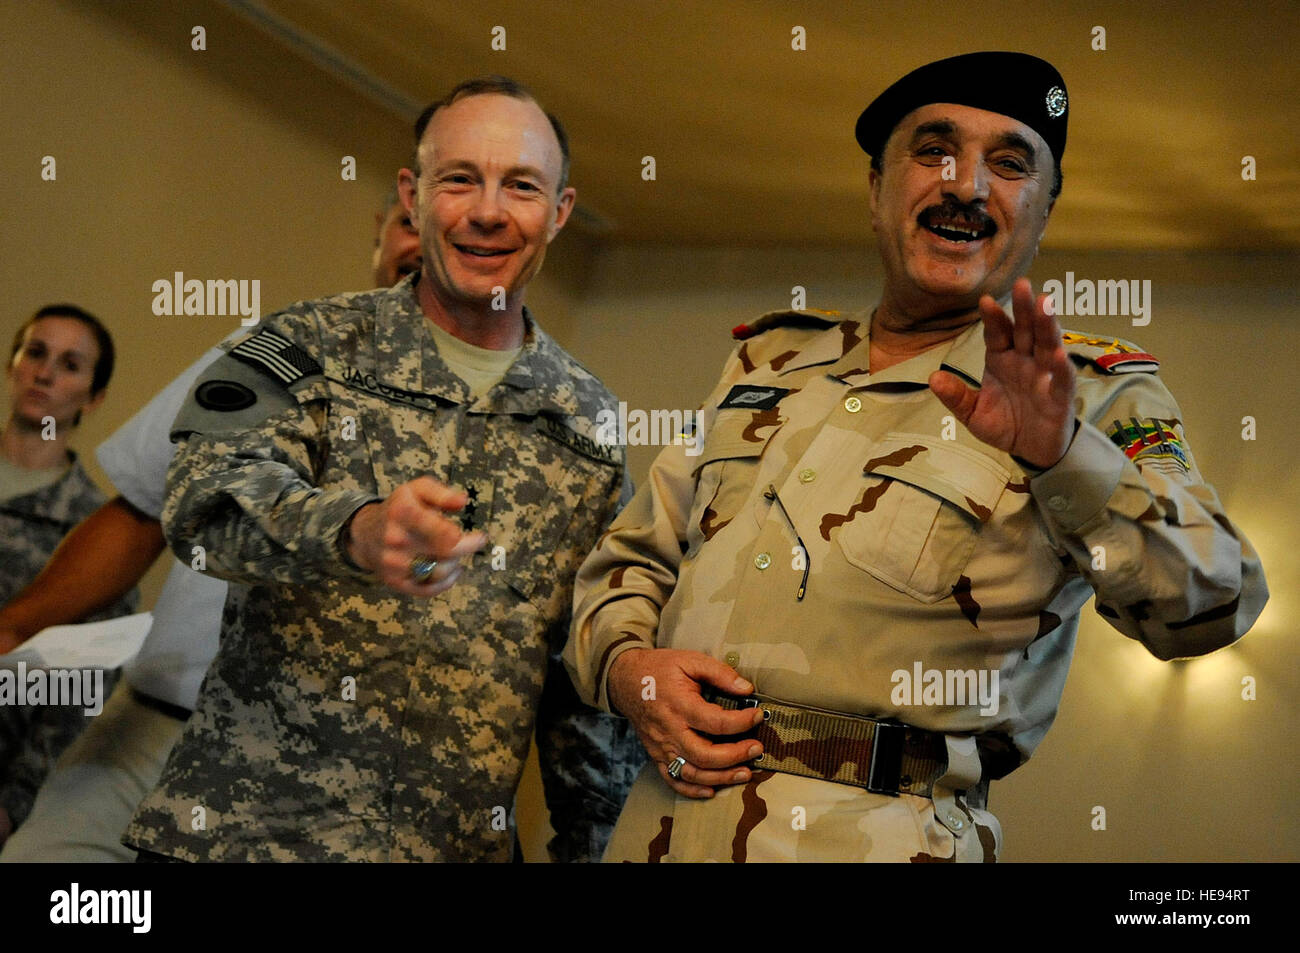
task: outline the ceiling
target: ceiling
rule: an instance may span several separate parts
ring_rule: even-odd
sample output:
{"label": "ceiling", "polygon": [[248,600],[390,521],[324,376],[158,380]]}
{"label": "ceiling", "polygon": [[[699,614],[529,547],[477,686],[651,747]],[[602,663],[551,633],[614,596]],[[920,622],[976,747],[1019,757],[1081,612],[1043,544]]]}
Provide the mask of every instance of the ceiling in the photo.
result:
{"label": "ceiling", "polygon": [[[865,202],[868,161],[851,134],[857,115],[873,96],[906,71],[931,60],[975,49],[1016,49],[1052,60],[1067,80],[1071,110],[1064,188],[1044,244],[1060,249],[1300,250],[1299,66],[1300,4],[1287,0],[1253,3],[937,3],[746,0],[496,0],[488,5],[428,0],[223,0],[254,25],[355,86],[401,122],[463,78],[495,71],[523,81],[567,124],[573,144],[573,173],[585,228],[612,241],[732,245],[843,245],[870,241]],[[1242,180],[1243,156],[1255,157],[1256,180]],[[642,157],[655,157],[656,179],[642,180]],[[792,29],[806,29],[806,51],[792,50]],[[506,50],[492,50],[493,27],[504,27]]]}

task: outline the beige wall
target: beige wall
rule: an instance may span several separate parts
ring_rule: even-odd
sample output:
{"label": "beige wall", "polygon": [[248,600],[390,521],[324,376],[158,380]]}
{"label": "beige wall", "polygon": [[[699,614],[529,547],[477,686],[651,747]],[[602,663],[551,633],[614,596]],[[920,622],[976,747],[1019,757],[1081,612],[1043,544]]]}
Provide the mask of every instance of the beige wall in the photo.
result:
{"label": "beige wall", "polygon": [[[5,225],[0,234],[0,286],[6,291],[0,334],[6,346],[19,323],[43,304],[66,299],[102,317],[114,336],[119,360],[107,401],[73,440],[84,457],[176,373],[240,323],[231,317],[154,316],[152,283],[181,271],[188,277],[259,279],[263,314],[297,299],[368,285],[374,213],[407,149],[403,126],[316,71],[307,71],[217,7],[147,3],[106,6],[86,3],[9,3],[0,48],[8,88],[0,103],[5,134],[0,141],[0,163],[5,179]],[[342,182],[339,165],[344,154],[357,157],[358,181]],[[190,50],[190,28],[197,23],[207,27],[207,51]],[[55,158],[57,180],[41,181],[41,161],[46,154]],[[160,564],[145,590],[152,599],[165,575]]]}
{"label": "beige wall", "polygon": [[[74,443],[88,453],[170,378],[234,325],[236,319],[153,316],[151,282],[180,270],[192,277],[260,278],[264,314],[295,299],[368,285],[373,211],[407,149],[407,125],[282,50],[213,3],[105,4],[6,4],[0,51],[8,88],[0,101],[0,164],[6,185],[0,244],[0,286],[6,290],[0,340],[41,303],[70,299],[104,316],[119,343],[119,368],[106,405],[84,424]],[[1295,257],[1053,255],[1049,243],[1033,277],[1151,278],[1154,318],[1144,329],[1113,319],[1075,320],[1077,328],[1133,338],[1163,359],[1162,374],[1181,401],[1198,461],[1238,523],[1262,552],[1275,596],[1262,621],[1243,643],[1197,662],[1162,664],[1088,615],[1057,724],[1033,761],[992,793],[1005,828],[1008,859],[1296,859],[1297,825],[1282,802],[1282,786],[1294,772],[1296,675],[1282,650],[1296,616],[1295,516],[1300,455],[1290,432],[1295,354]],[[854,248],[695,249],[646,246],[601,247],[578,233],[561,236],[529,298],[543,325],[635,408],[690,408],[707,393],[731,347],[729,327],[769,309],[788,306],[791,286],[802,285],[813,308],[870,308],[880,281],[863,214],[863,244]],[[527,853],[539,858],[546,834],[532,769],[519,806]],[[208,31],[207,52],[190,51],[190,28],[200,22]],[[40,181],[40,158],[49,153],[58,162],[57,182]],[[359,181],[340,181],[341,156],[357,157]],[[642,478],[654,451],[633,447],[632,470]],[[1092,806],[1107,807],[1108,831],[1090,830]],[[1239,700],[1245,674],[1258,682],[1258,701]],[[1258,440],[1239,438],[1244,415],[1257,418]],[[157,568],[145,590],[150,603],[162,578]]]}

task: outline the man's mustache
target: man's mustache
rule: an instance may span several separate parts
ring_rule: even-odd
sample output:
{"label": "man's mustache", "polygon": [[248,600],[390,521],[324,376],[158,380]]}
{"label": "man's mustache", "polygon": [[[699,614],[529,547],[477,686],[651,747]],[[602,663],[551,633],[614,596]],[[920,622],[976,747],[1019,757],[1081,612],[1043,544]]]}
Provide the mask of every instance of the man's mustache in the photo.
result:
{"label": "man's mustache", "polygon": [[993,234],[998,230],[996,224],[986,211],[978,204],[965,203],[947,198],[944,202],[928,207],[918,215],[918,224],[926,228],[933,228],[937,226],[953,226],[972,229],[979,233],[979,237],[986,237]]}

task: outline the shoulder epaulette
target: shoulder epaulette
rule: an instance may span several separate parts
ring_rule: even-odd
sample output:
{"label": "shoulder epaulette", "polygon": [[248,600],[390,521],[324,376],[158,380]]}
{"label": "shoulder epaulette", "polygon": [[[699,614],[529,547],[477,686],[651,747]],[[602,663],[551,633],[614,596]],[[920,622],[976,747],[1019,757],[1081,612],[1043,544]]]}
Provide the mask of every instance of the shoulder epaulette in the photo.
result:
{"label": "shoulder epaulette", "polygon": [[1087,361],[1106,374],[1115,374],[1140,372],[1155,373],[1159,366],[1159,360],[1136,345],[1117,338],[1091,336],[1077,332],[1064,331],[1061,340],[1070,355]]}
{"label": "shoulder epaulette", "polygon": [[307,352],[290,340],[268,329],[263,329],[230,349],[229,355],[276,379],[287,387],[306,377],[322,374],[322,368]]}
{"label": "shoulder epaulette", "polygon": [[750,323],[739,325],[732,329],[732,337],[737,340],[746,340],[774,327],[798,327],[822,330],[840,323],[841,312],[815,309],[785,310],[769,312]]}

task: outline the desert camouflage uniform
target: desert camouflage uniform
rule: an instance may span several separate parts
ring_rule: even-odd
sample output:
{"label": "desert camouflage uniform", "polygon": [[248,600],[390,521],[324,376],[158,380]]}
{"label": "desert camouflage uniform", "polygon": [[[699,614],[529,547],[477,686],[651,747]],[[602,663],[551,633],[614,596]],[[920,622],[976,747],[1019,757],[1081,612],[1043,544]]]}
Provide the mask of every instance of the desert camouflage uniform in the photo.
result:
{"label": "desert camouflage uniform", "polygon": [[[574,627],[565,657],[584,698],[608,708],[606,675],[618,654],[641,645],[696,650],[728,662],[767,696],[831,711],[886,718],[945,734],[949,769],[933,800],[906,793],[893,797],[838,783],[761,770],[745,785],[724,787],[708,802],[677,797],[649,764],[632,790],[605,860],[994,860],[1002,845],[998,822],[972,795],[978,779],[1003,777],[1030,756],[1055,717],[1073,648],[1080,609],[1095,589],[1099,614],[1161,659],[1201,654],[1235,641],[1257,617],[1268,595],[1256,553],[1226,517],[1187,449],[1178,406],[1154,373],[1155,360],[1123,342],[1066,335],[1067,350],[1078,370],[1076,437],[1064,458],[1047,472],[1032,472],[957,425],[926,384],[940,366],[978,386],[984,371],[984,344],[979,323],[951,342],[869,376],[868,317],[840,321],[815,313],[777,313],[761,319],[735,353],[703,409],[704,451],[693,458],[670,446],[578,574]],[[999,671],[997,713],[980,714],[981,703],[897,695],[894,672],[912,673],[921,670]],[[780,756],[813,761],[829,752],[798,748],[808,737],[776,728]],[[802,540],[809,572],[803,599],[796,550]],[[833,762],[842,772],[859,773],[861,766]]]}
{"label": "desert camouflage uniform", "polygon": [[[74,457],[74,463],[55,483],[34,492],[0,502],[0,606],[6,603],[40,573],[65,535],[103,504],[106,499]],[[0,705],[0,801],[16,827],[28,816],[39,788],[60,754],[89,724],[83,706],[22,706]],[[109,608],[84,620],[93,622],[134,612],[138,594],[134,589]],[[117,673],[105,671],[104,701],[116,681]]]}
{"label": "desert camouflage uniform", "polygon": [[[409,278],[392,289],[300,303],[273,317],[204,372],[173,427],[181,445],[170,470],[163,524],[176,554],[189,563],[202,545],[208,573],[250,585],[227,602],[219,652],[201,688],[198,705],[155,790],[142,802],[124,839],[128,845],[187,860],[510,860],[514,836],[513,803],[551,658],[558,675],[577,566],[617,510],[625,483],[623,453],[592,441],[596,412],[615,398],[529,319],[524,349],[499,384],[477,400],[440,359]],[[340,532],[355,509],[426,473],[472,495],[460,522],[486,531],[490,541],[450,591],[430,600],[395,593],[349,563],[340,546]],[[558,709],[549,702],[538,736],[544,769],[565,771],[557,756],[577,761],[575,772],[597,771],[598,788],[554,806],[557,858],[585,859],[603,843],[627,789],[621,759],[643,757],[631,729],[594,710],[556,743]],[[570,773],[561,779],[580,784],[591,775]]]}

